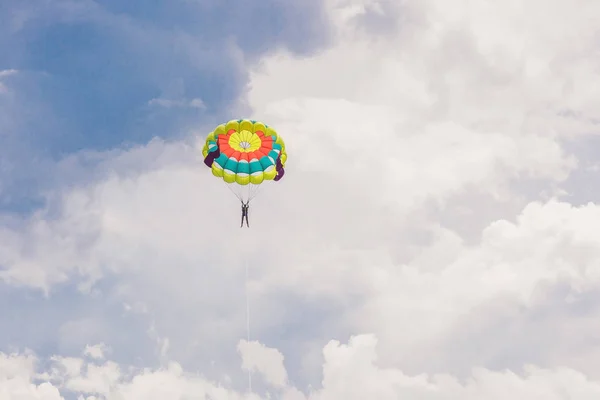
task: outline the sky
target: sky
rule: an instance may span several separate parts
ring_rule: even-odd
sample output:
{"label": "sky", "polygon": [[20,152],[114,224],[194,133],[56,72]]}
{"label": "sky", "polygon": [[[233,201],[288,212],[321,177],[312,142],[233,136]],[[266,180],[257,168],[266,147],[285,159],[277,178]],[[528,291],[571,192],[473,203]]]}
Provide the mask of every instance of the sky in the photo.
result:
{"label": "sky", "polygon": [[[194,399],[217,400],[361,400],[368,398],[387,400],[591,400],[600,398],[600,192],[596,183],[600,177],[600,3],[594,0],[455,0],[265,0],[258,6],[242,0],[101,1],[83,0],[3,0],[0,15],[0,399],[79,400]],[[288,158],[284,180],[266,183],[250,208],[250,229],[239,229],[239,202],[203,163],[201,149],[207,134],[220,122],[249,117],[272,125],[285,140]],[[246,335],[246,292],[250,309],[250,341]]]}

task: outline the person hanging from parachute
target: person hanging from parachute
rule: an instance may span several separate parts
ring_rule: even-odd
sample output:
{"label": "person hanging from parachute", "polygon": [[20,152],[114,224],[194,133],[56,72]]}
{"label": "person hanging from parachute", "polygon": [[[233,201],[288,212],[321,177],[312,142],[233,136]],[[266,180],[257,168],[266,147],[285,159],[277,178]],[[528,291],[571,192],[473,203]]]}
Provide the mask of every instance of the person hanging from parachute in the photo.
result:
{"label": "person hanging from parachute", "polygon": [[242,218],[240,227],[243,227],[244,219],[245,217],[247,227],[249,227],[248,217],[249,201],[245,203],[242,200]]}
{"label": "person hanging from parachute", "polygon": [[271,180],[277,182],[281,180],[285,173],[284,167],[287,160],[287,155],[284,142],[280,135],[271,127],[259,121],[243,119],[229,121],[216,127],[207,137],[202,151],[205,165],[211,169],[214,176],[223,180],[242,203],[242,228],[244,217],[249,228],[248,217],[249,202],[257,195],[259,189],[264,181]]}

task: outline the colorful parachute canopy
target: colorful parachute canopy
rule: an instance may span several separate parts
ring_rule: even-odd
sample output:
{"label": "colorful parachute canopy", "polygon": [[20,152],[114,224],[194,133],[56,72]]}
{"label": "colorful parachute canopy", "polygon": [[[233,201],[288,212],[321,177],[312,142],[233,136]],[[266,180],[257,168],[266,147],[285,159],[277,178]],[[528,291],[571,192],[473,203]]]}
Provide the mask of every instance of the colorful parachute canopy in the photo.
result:
{"label": "colorful parachute canopy", "polygon": [[284,168],[287,157],[284,142],[275,130],[262,122],[252,120],[241,119],[229,121],[216,127],[207,137],[202,152],[205,164],[212,169],[213,175],[222,179],[227,183],[245,186],[259,185],[266,180],[278,181],[284,176]]}

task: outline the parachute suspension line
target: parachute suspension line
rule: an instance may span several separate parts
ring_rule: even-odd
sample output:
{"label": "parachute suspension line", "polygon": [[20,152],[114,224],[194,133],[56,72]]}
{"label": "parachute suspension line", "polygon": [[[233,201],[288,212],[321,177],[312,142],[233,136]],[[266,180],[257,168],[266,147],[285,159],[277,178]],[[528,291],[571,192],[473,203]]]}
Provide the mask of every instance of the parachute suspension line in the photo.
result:
{"label": "parachute suspension line", "polygon": [[227,188],[241,201],[243,201],[242,197],[233,190],[231,184],[228,183],[223,180],[222,181]]}
{"label": "parachute suspension line", "polygon": [[[249,263],[247,255],[245,258],[245,281],[246,303],[246,322],[247,340],[249,346],[250,344],[250,313],[249,290]],[[252,394],[252,368],[248,368],[248,386],[250,394]]]}
{"label": "parachute suspension line", "polygon": [[249,197],[248,201],[249,201],[255,198],[259,193],[259,191],[261,187],[261,185],[257,185],[251,184]]}
{"label": "parachute suspension line", "polygon": [[[237,186],[239,190],[237,192],[234,188],[235,184],[231,184],[224,181],[222,181],[224,185],[226,185],[229,190],[242,202],[249,202],[256,197],[259,193],[261,186],[260,184],[253,184],[251,183],[245,186]],[[248,188],[244,191],[244,187]]]}

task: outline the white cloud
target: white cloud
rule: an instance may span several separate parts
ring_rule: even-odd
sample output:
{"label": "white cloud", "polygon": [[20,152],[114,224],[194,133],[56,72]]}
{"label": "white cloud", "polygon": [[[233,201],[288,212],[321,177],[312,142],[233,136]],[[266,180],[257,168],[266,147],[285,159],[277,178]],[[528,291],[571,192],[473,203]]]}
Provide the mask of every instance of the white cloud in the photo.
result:
{"label": "white cloud", "polygon": [[5,70],[0,70],[0,78],[13,75],[18,73],[20,71],[13,69],[7,69]]}
{"label": "white cloud", "polygon": [[[564,141],[597,133],[598,77],[593,73],[600,60],[595,49],[600,4],[594,1],[562,2],[445,2],[404,1],[393,7],[382,2],[328,1],[329,12],[337,27],[333,47],[304,60],[277,51],[252,72],[249,99],[255,117],[275,126],[285,138],[290,156],[285,180],[265,187],[251,208],[251,230],[239,229],[239,203],[201,162],[197,144],[156,142],[118,154],[106,154],[93,181],[53,195],[51,208],[0,228],[0,278],[10,284],[42,289],[49,293],[74,280],[85,291],[107,278],[100,295],[124,304],[153,327],[149,333],[160,347],[156,355],[161,361],[178,360],[163,368],[131,373],[118,363],[104,360],[104,349],[88,347],[89,362],[59,356],[53,365],[63,388],[111,398],[182,398],[210,393],[215,398],[242,398],[242,394],[212,382],[243,379],[235,350],[242,354],[242,367],[261,372],[268,386],[287,400],[306,400],[304,381],[313,385],[309,400],[360,399],[585,399],[598,397],[599,348],[595,341],[600,312],[594,304],[600,291],[600,210],[595,203],[575,207],[559,197],[562,183],[580,166],[576,156],[567,151]],[[78,316],[62,326],[66,342],[81,344],[103,342],[111,347],[124,333],[92,316]],[[238,342],[245,332],[244,262],[249,262],[253,334],[260,342]],[[371,29],[379,8],[400,19],[388,29]],[[330,342],[320,360],[318,353],[332,338],[345,339],[362,331],[375,335],[355,336],[347,346]],[[187,368],[202,371],[202,377],[186,373]]]}
{"label": "white cloud", "polygon": [[319,400],[376,398],[381,399],[407,399],[450,400],[527,398],[532,399],[565,399],[569,398],[592,399],[600,393],[600,385],[587,379],[584,375],[568,369],[546,370],[531,366],[526,367],[524,377],[510,372],[495,372],[479,368],[474,370],[471,376],[464,384],[454,377],[446,374],[409,376],[397,369],[383,369],[377,366],[377,358],[375,350],[376,338],[371,335],[353,337],[348,345],[342,345],[338,342],[330,342],[324,350],[325,358],[323,388],[310,398]]}
{"label": "white cloud", "polygon": [[105,352],[109,351],[110,349],[103,343],[99,343],[101,344],[91,345],[86,345],[86,347],[84,351],[84,355],[88,356],[94,359],[104,359],[105,357]]}
{"label": "white cloud", "polygon": [[4,93],[8,92],[8,88],[7,87],[1,80],[3,78],[13,75],[17,74],[19,71],[14,69],[7,69],[5,70],[0,70],[0,93]]}
{"label": "white cloud", "polygon": [[108,395],[117,382],[120,377],[119,365],[109,361],[102,365],[87,365],[85,373],[77,376],[71,377],[65,384],[65,389],[72,391],[90,394],[95,394]]}
{"label": "white cloud", "polygon": [[181,107],[186,108],[192,108],[205,109],[206,107],[203,101],[199,98],[195,98],[190,100],[182,99],[178,99],[154,98],[147,103],[150,105],[155,105],[167,108]]}
{"label": "white cloud", "polygon": [[284,386],[287,382],[287,373],[283,364],[284,356],[276,349],[268,348],[257,341],[247,341],[243,340],[237,345],[243,361],[242,367],[250,372],[257,371],[263,374],[267,382],[272,386],[279,387]]}
{"label": "white cloud", "polygon": [[[61,395],[74,394],[84,399],[105,400],[127,399],[132,400],[172,399],[181,400],[190,398],[223,400],[244,399],[267,399],[275,396],[287,400],[325,400],[377,398],[384,400],[400,399],[413,400],[460,400],[524,398],[546,400],[591,400],[600,395],[600,382],[591,380],[583,374],[568,368],[547,369],[527,365],[521,375],[507,371],[497,372],[481,368],[474,369],[468,379],[462,381],[448,374],[423,374],[410,376],[395,368],[383,368],[378,365],[376,350],[377,341],[374,335],[360,335],[350,338],[349,344],[342,344],[338,341],[330,341],[323,350],[324,358],[322,387],[312,391],[307,395],[294,386],[283,385],[281,381],[271,382],[266,391],[244,393],[183,370],[179,364],[172,362],[160,369],[130,370],[126,373],[110,360],[101,365],[79,360],[87,372],[78,374],[52,375],[51,381],[36,385],[37,376],[48,376],[44,371],[35,371],[34,364],[38,360],[29,356],[14,355],[10,357],[0,354],[11,371],[19,370],[21,380],[17,383],[13,375],[5,369],[0,370],[0,381],[4,382],[0,394],[7,399],[34,398],[45,400],[62,399]],[[265,363],[266,370],[282,369],[281,360],[276,357]],[[62,359],[58,358],[54,362],[61,365]]]}
{"label": "white cloud", "polygon": [[31,354],[10,354],[0,353],[0,399],[15,400],[37,399],[46,400],[63,400],[57,388],[47,382],[35,382],[36,376],[36,358]]}

